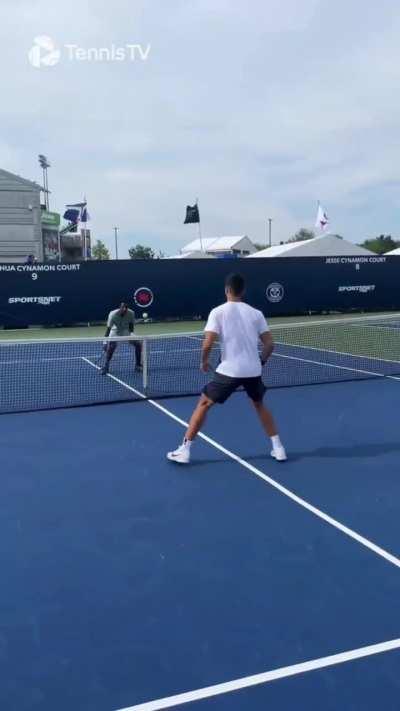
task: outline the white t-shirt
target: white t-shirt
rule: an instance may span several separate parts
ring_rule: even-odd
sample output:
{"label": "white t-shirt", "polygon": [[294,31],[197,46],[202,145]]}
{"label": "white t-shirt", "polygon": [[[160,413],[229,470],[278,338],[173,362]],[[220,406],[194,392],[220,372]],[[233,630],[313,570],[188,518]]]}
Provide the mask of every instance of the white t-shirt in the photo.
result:
{"label": "white t-shirt", "polygon": [[257,310],[243,302],[228,302],[214,309],[210,312],[208,320],[204,330],[218,334],[221,348],[221,361],[215,372],[232,377],[257,377],[261,375],[262,371],[258,347],[261,334],[270,331],[267,322],[261,311]]}
{"label": "white t-shirt", "polygon": [[122,315],[118,309],[117,309],[110,312],[108,318],[107,327],[111,329],[110,334],[112,336],[126,336],[130,335],[130,325],[134,326],[135,322],[135,316],[133,310],[127,309],[126,313]]}

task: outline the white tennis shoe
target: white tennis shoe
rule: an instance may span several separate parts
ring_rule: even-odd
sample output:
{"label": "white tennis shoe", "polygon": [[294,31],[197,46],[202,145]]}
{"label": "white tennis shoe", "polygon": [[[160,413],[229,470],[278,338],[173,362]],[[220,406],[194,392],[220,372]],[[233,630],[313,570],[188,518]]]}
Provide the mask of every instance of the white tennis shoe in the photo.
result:
{"label": "white tennis shoe", "polygon": [[271,452],[271,457],[272,457],[277,461],[286,461],[287,457],[286,452],[283,446],[279,446],[281,447],[274,447]]}
{"label": "white tennis shoe", "polygon": [[190,464],[190,447],[185,444],[182,444],[174,451],[167,453],[167,458],[171,461],[181,464]]}

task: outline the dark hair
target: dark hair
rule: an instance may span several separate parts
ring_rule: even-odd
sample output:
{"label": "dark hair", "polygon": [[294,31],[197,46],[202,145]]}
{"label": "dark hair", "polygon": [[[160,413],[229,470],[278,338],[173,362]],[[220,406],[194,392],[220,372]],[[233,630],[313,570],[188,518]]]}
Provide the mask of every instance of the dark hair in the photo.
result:
{"label": "dark hair", "polygon": [[230,289],[234,295],[238,297],[242,295],[245,289],[245,283],[244,279],[242,275],[237,273],[231,273],[226,277],[225,282],[225,287]]}

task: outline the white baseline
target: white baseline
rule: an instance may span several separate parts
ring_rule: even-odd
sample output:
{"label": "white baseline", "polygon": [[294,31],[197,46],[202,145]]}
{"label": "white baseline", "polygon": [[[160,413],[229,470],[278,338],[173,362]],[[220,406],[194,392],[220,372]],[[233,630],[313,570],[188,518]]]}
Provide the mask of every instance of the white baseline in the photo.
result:
{"label": "white baseline", "polygon": [[376,644],[359,648],[281,668],[250,676],[240,678],[227,682],[171,696],[129,707],[118,711],[157,711],[224,694],[296,675],[340,664],[400,648],[400,638]]}

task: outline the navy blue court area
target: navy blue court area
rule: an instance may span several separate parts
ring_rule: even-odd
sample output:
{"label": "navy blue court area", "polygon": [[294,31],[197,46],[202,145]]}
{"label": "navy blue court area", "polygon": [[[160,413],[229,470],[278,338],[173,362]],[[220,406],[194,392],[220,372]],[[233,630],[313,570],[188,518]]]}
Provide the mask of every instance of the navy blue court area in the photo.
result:
{"label": "navy blue court area", "polygon": [[122,709],[153,711],[160,708],[230,711],[314,711],[398,711],[400,704],[400,547],[399,543],[400,461],[399,417],[400,380],[385,378],[271,390],[267,399],[277,419],[290,459],[282,465],[269,458],[269,445],[243,392],[211,412],[203,437],[192,446],[192,465],[183,468],[166,461],[165,453],[179,444],[196,398],[167,399],[157,402],[134,402],[0,416],[1,476],[0,550],[2,579],[0,589],[0,710],[5,711],[116,711]]}

